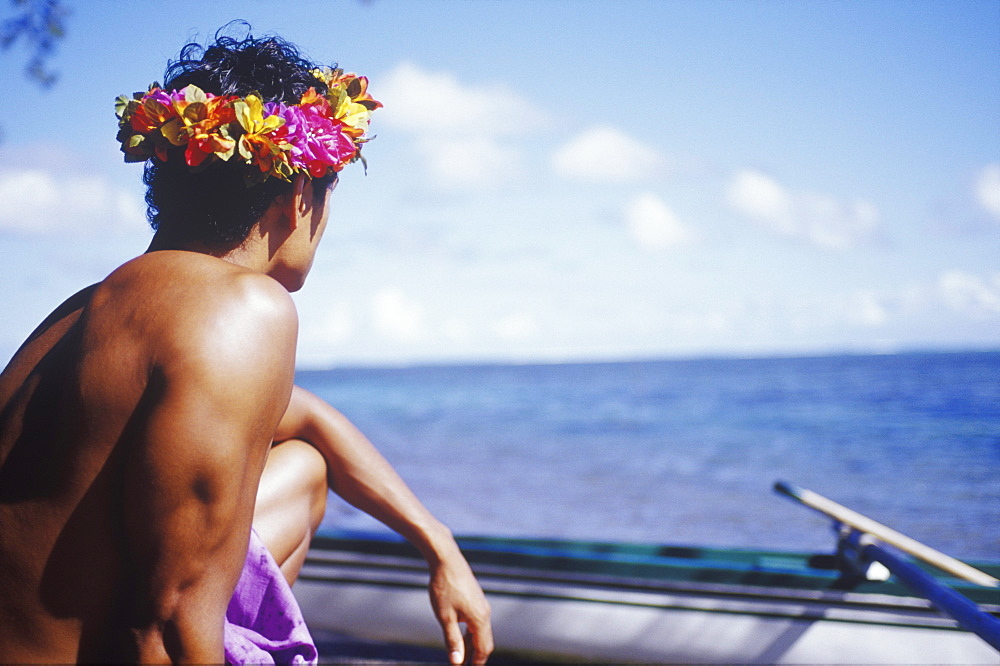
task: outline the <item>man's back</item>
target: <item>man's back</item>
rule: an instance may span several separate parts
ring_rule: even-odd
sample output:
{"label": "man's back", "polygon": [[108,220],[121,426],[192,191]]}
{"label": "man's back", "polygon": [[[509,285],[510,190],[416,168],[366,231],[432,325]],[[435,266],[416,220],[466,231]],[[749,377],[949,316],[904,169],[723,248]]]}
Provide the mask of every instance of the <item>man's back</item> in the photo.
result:
{"label": "man's back", "polygon": [[[147,547],[144,517],[156,518],[155,510],[146,511],[139,471],[152,455],[147,434],[151,419],[163,419],[164,402],[177,393],[186,373],[212,362],[211,339],[253,335],[238,313],[261,301],[280,310],[288,294],[269,278],[248,272],[216,258],[193,253],[158,251],[129,262],[104,281],[77,294],[57,309],[25,343],[0,377],[0,535],[0,662],[99,660],[120,656],[135,615],[135,581],[149,579],[147,572],[135,569],[136,551]],[[287,348],[260,352],[280,355],[275,367],[292,363]],[[274,386],[275,405],[288,398],[281,381]],[[184,465],[185,450],[168,451]],[[254,461],[245,449],[234,454]]]}

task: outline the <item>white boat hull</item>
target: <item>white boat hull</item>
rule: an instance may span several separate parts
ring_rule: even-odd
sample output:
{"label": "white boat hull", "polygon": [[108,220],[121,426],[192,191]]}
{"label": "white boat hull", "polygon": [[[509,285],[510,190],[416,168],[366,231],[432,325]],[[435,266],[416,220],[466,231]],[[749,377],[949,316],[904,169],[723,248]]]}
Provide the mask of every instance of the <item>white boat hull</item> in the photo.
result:
{"label": "white boat hull", "polygon": [[[954,621],[937,613],[922,599],[792,590],[788,594],[744,589],[736,593],[711,584],[662,586],[658,590],[635,585],[539,579],[489,569],[476,571],[493,609],[494,636],[498,653],[545,661],[676,663],[811,663],[1000,664],[1000,654],[975,635],[958,629]],[[310,627],[370,640],[429,646],[442,646],[441,631],[433,618],[426,592],[427,574],[409,560],[313,551],[295,591]]]}

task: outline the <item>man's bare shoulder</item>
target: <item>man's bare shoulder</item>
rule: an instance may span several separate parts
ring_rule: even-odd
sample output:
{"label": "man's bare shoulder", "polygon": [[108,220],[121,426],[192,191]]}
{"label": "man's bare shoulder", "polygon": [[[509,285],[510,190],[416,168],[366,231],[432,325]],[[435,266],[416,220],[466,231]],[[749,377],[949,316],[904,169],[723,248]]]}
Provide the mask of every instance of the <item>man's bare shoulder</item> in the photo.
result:
{"label": "man's bare shoulder", "polygon": [[113,329],[118,328],[120,334],[131,335],[161,358],[170,353],[197,354],[199,349],[213,350],[229,347],[238,350],[259,345],[268,347],[293,345],[297,332],[297,317],[291,297],[281,285],[271,278],[211,256],[191,252],[161,251],[142,255],[121,266],[97,286],[90,303],[90,319],[99,337],[115,337]]}

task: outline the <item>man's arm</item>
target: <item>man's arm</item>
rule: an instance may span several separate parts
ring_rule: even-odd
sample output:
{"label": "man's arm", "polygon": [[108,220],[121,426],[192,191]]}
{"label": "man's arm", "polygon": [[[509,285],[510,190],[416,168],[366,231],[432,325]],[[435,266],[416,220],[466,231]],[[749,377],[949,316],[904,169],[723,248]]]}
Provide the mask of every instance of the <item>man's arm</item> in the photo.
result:
{"label": "man's arm", "polygon": [[129,658],[145,663],[159,661],[222,663],[225,611],[241,571],[246,552],[257,487],[272,434],[286,407],[294,372],[295,313],[288,296],[276,283],[249,280],[251,287],[226,300],[224,307],[203,306],[179,320],[176,332],[159,341],[149,382],[139,407],[138,422],[126,463],[125,498],[130,596],[127,614]]}
{"label": "man's arm", "polygon": [[473,663],[484,664],[493,648],[489,605],[449,530],[425,508],[391,466],[362,433],[345,417],[321,399],[299,387],[295,387],[288,408],[275,433],[275,442],[295,438],[305,440],[317,448],[327,462],[329,487],[351,504],[376,518],[401,534],[417,547],[428,561],[431,572],[430,594],[433,608],[442,626],[452,663],[462,663],[465,659],[465,646],[459,623],[465,622],[469,630]]}

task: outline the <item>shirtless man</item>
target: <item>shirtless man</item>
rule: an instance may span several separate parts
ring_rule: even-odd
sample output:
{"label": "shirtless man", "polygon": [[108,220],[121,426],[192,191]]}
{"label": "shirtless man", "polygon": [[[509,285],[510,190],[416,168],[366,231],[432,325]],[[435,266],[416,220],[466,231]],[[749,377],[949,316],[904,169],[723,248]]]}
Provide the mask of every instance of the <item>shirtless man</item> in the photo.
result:
{"label": "shirtless man", "polygon": [[[148,251],[63,303],[32,333],[0,376],[0,662],[186,661],[219,663],[228,655],[227,611],[253,538],[260,538],[289,583],[294,582],[323,513],[328,487],[407,537],[429,560],[431,600],[453,663],[484,663],[492,649],[488,604],[447,528],[431,516],[364,436],[328,404],[293,385],[297,319],[289,293],[302,287],[327,222],[337,171],[355,157],[374,102],[365,91],[367,81],[334,71],[318,72],[288,44],[276,38],[235,40],[222,37],[204,52],[188,47],[168,69],[164,95],[193,83],[206,93],[232,96],[231,112],[189,92],[173,99],[201,103],[187,117],[193,128],[169,127],[169,109],[140,101],[121,109],[123,150],[136,161],[149,153],[145,179],[156,233]],[[297,118],[323,143],[305,150],[292,131]],[[326,123],[294,115],[300,111],[326,113]],[[337,108],[336,88],[346,86],[349,101]],[[464,644],[460,623],[467,623],[469,650]],[[284,131],[267,115],[283,115]]]}

